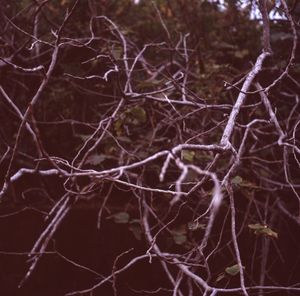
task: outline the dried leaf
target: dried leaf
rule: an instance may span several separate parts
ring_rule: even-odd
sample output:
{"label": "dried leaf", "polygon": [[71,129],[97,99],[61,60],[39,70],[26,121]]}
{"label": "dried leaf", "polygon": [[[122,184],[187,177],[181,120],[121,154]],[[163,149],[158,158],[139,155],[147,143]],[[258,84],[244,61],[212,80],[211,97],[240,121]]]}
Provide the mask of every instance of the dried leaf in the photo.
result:
{"label": "dried leaf", "polygon": [[266,225],[263,225],[258,223],[256,224],[250,224],[249,223],[248,228],[254,231],[254,234],[259,235],[263,235],[275,238],[277,239],[278,237],[278,233],[272,230],[271,228]]}

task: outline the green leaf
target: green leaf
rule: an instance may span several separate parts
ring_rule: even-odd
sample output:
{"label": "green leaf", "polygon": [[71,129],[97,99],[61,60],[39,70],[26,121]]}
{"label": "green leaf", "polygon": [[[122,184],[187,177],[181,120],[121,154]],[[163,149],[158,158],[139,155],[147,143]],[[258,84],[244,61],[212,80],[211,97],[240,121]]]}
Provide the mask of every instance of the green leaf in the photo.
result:
{"label": "green leaf", "polygon": [[242,177],[238,176],[235,176],[232,180],[232,184],[239,185],[243,182],[243,181]]}
{"label": "green leaf", "polygon": [[182,150],[181,154],[182,158],[183,159],[190,162],[193,162],[195,156],[195,152],[190,150]]}
{"label": "green leaf", "polygon": [[187,242],[187,234],[186,236],[187,231],[185,227],[185,225],[182,225],[177,228],[173,229],[171,232],[173,237],[173,241],[178,245],[182,245]]}
{"label": "green leaf", "polygon": [[205,152],[201,151],[197,151],[195,154],[195,158],[198,160],[203,161],[209,161],[213,159],[213,156]]}
{"label": "green leaf", "polygon": [[247,187],[251,189],[260,189],[260,187],[255,184],[255,183],[243,180],[241,184],[238,184],[243,187]]}
{"label": "green leaf", "polygon": [[134,220],[130,222],[131,226],[130,224],[129,229],[131,231],[135,238],[135,239],[140,241],[142,238],[143,231],[139,223],[139,220],[138,223],[135,223],[135,220]]}
{"label": "green leaf", "polygon": [[206,224],[201,224],[198,222],[197,222],[191,221],[193,222],[189,222],[188,225],[188,229],[192,231],[197,231],[195,230],[202,229],[202,230],[206,229]]}
{"label": "green leaf", "polygon": [[91,155],[87,158],[86,162],[87,164],[96,165],[94,166],[98,165],[103,162],[106,158],[106,156],[102,154],[95,154]]}
{"label": "green leaf", "polygon": [[184,234],[173,234],[173,239],[175,243],[175,244],[179,245],[183,245],[187,240],[187,236]]}
{"label": "green leaf", "polygon": [[248,228],[254,231],[254,234],[258,235],[262,235],[272,237],[277,239],[278,237],[278,233],[274,231],[266,225],[258,224],[258,223],[256,224],[250,224],[249,223]]}
{"label": "green leaf", "polygon": [[112,50],[112,54],[114,58],[114,59],[119,60],[121,57],[123,52],[122,48],[118,47],[114,47]]}
{"label": "green leaf", "polygon": [[118,136],[118,141],[126,143],[130,143],[128,144],[132,143],[132,141],[129,137],[123,136]]}
{"label": "green leaf", "polygon": [[237,264],[230,266],[226,268],[225,269],[225,273],[231,276],[235,276],[235,275],[239,274],[240,270],[239,265]]}
{"label": "green leaf", "polygon": [[118,224],[125,224],[129,222],[130,216],[128,213],[124,212],[120,212],[118,213],[113,215],[114,222]]}
{"label": "green leaf", "polygon": [[118,136],[120,136],[122,133],[123,128],[124,120],[120,118],[120,119],[117,120],[114,124],[114,129]]}
{"label": "green leaf", "polygon": [[242,49],[244,50],[235,51],[234,56],[237,58],[242,59],[246,57],[248,54],[249,56],[249,51],[246,49]]}
{"label": "green leaf", "polygon": [[145,123],[147,120],[146,111],[141,107],[139,105],[128,110],[128,114],[129,112],[133,119],[131,123],[134,125],[137,125]]}

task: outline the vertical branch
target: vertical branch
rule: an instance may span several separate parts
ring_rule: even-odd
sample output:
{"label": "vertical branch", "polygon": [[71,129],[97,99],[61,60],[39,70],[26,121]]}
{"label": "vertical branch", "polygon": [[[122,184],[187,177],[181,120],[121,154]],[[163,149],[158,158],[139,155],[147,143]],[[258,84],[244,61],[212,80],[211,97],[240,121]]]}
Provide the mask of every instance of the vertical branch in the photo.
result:
{"label": "vertical branch", "polygon": [[269,0],[259,0],[259,9],[261,13],[263,21],[263,49],[265,52],[272,53],[272,51],[270,41],[270,29],[269,16],[267,6],[267,1]]}
{"label": "vertical branch", "polygon": [[242,290],[245,296],[248,296],[248,293],[246,289],[245,284],[244,272],[242,263],[241,258],[239,247],[237,239],[236,228],[236,212],[233,193],[231,186],[232,185],[228,185],[227,187],[227,191],[229,195],[230,200],[231,218],[231,231],[234,248],[235,253],[238,265],[239,266],[240,282]]}

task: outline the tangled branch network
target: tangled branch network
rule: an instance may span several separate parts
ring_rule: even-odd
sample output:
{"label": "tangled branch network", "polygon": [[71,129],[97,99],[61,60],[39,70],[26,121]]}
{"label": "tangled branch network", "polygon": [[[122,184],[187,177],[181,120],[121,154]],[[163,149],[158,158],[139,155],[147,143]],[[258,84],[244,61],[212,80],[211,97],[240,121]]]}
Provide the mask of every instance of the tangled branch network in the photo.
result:
{"label": "tangled branch network", "polygon": [[[236,74],[230,81],[226,81],[220,98],[206,97],[198,90],[199,66],[196,62],[197,50],[191,47],[191,34],[180,34],[174,37],[156,4],[152,3],[155,14],[163,31],[167,37],[165,41],[140,45],[111,18],[96,14],[89,0],[89,23],[83,34],[69,28],[81,4],[78,0],[68,8],[60,23],[53,23],[45,17],[52,1],[39,1],[13,16],[3,15],[1,40],[8,49],[1,49],[0,67],[9,73],[0,84],[1,103],[9,111],[1,129],[1,169],[2,185],[0,195],[2,205],[30,196],[37,188],[51,205],[45,214],[46,225],[27,255],[30,259],[28,269],[19,284],[20,290],[29,281],[41,258],[47,254],[58,255],[66,261],[95,276],[94,284],[81,290],[68,291],[67,295],[91,295],[109,282],[116,296],[118,275],[123,274],[140,262],[147,264],[157,263],[166,280],[166,288],[147,292],[159,295],[164,292],[174,295],[214,295],[226,293],[241,293],[245,295],[264,295],[269,291],[300,293],[299,282],[287,284],[272,280],[272,269],[269,264],[271,254],[279,251],[280,233],[276,232],[276,222],[280,218],[300,225],[299,161],[300,149],[298,136],[300,127],[299,98],[297,91],[300,87],[292,72],[295,65],[298,29],[285,0],[278,3],[292,34],[292,44],[286,65],[275,73],[266,64],[273,58],[276,48],[272,49],[267,1],[257,1],[261,16],[262,41],[261,52],[246,72]],[[100,202],[97,225],[100,231],[103,216],[113,199],[115,191],[124,193],[124,201],[120,207],[130,204],[137,209],[136,217],[146,246],[143,254],[133,255],[124,266],[118,266],[118,259],[131,253],[125,251],[116,258],[110,273],[103,275],[68,258],[58,250],[53,242],[58,229],[72,209],[82,202]],[[18,191],[23,179],[32,178],[44,181]],[[252,237],[254,247],[253,256],[249,256],[247,246],[241,243],[244,236]],[[31,19],[32,29],[22,27],[18,20],[24,13]],[[60,189],[54,192],[41,184],[48,181],[55,182]],[[179,248],[168,248],[162,237],[171,237]],[[275,95],[285,100],[283,112],[274,102]],[[279,89],[284,82],[294,85],[289,90]],[[60,67],[69,59],[74,59],[67,68]],[[26,208],[8,215],[20,215]],[[20,58],[25,49],[29,58]],[[282,194],[289,194],[289,200],[282,198]],[[59,131],[68,139],[59,138]]]}

